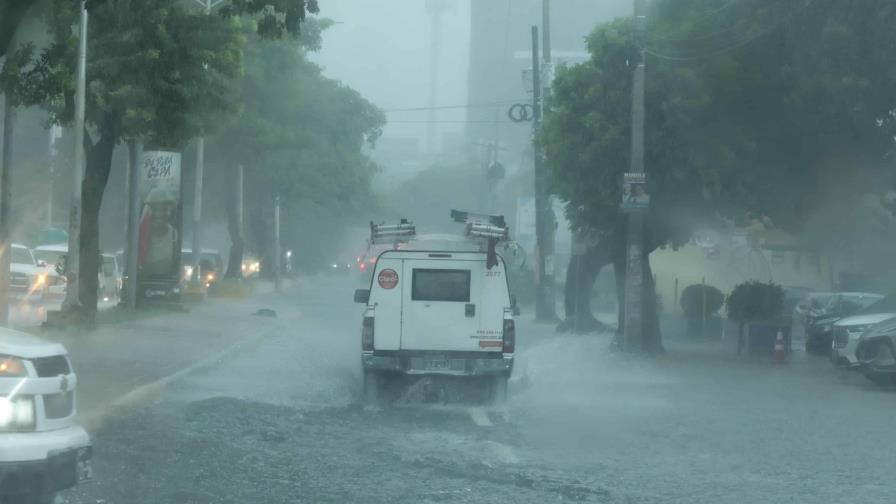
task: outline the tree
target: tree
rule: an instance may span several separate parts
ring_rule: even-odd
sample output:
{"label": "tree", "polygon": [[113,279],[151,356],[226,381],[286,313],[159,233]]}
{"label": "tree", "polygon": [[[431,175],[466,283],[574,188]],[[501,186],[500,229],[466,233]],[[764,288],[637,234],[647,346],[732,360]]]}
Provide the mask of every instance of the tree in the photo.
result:
{"label": "tree", "polygon": [[[319,38],[311,36],[329,23],[316,21],[308,23],[301,40],[267,40],[252,36],[245,47],[245,71],[240,83],[242,109],[212,141],[213,160],[226,166],[225,173],[233,174],[238,164],[244,165],[245,196],[249,244],[260,254],[264,266],[270,266],[272,261],[270,216],[274,194],[280,194],[284,207],[283,244],[294,243],[298,248],[296,255],[303,266],[309,267],[326,259],[320,255],[333,252],[318,245],[322,239],[336,240],[345,218],[356,215],[374,205],[371,183],[376,167],[362,152],[362,146],[375,142],[385,121],[383,113],[350,88],[322,75],[322,69],[307,59],[305,51],[319,47]],[[232,245],[227,276],[239,276],[244,242],[237,228],[232,175],[213,182],[219,184],[218,194],[224,194]],[[290,219],[291,215],[302,216],[301,221]],[[316,236],[310,243],[307,236]]]}
{"label": "tree", "polygon": [[[237,21],[199,15],[186,9],[176,0],[136,1],[108,1],[95,5],[91,13],[89,44],[86,120],[90,128],[85,136],[86,166],[82,190],[81,244],[80,265],[81,279],[79,296],[86,315],[90,319],[96,312],[99,245],[98,217],[115,147],[122,140],[141,137],[151,146],[179,149],[201,129],[235,108],[231,82],[240,74],[240,38]],[[56,123],[69,124],[73,115],[74,72],[76,43],[71,27],[77,23],[78,4],[67,0],[56,0],[51,7],[47,21],[52,35],[52,43],[38,54],[33,46],[26,46],[5,69],[6,89],[14,92],[24,104],[47,107]]]}
{"label": "tree", "polygon": [[[766,0],[734,2],[721,9],[709,0],[661,1],[652,3],[648,41],[646,163],[652,197],[645,251],[688,241],[692,228],[739,216],[748,211],[768,216],[779,226],[791,231],[803,231],[809,215],[830,202],[830,189],[849,177],[856,189],[839,197],[850,202],[891,169],[896,105],[891,92],[896,76],[886,62],[895,37],[891,29],[896,7],[884,0],[857,5],[831,0],[785,3]],[[567,300],[582,299],[580,307],[567,303],[567,317],[577,313],[588,319],[587,301],[593,279],[602,266],[612,262],[620,279],[624,270],[624,221],[618,209],[622,174],[629,164],[631,72],[627,62],[635,60],[631,20],[618,20],[598,26],[588,39],[589,62],[558,71],[553,102],[540,137],[549,158],[554,192],[567,201],[570,220],[599,239],[588,251],[582,290],[577,297],[567,282]],[[661,349],[655,315],[645,313],[648,350]],[[645,279],[651,279],[649,261],[645,261]]]}

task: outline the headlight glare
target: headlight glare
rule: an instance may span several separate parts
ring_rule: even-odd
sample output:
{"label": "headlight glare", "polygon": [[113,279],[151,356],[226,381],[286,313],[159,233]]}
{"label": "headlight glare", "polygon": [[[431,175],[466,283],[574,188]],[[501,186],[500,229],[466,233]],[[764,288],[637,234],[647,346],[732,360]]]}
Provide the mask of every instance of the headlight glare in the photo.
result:
{"label": "headlight glare", "polygon": [[14,357],[2,355],[0,355],[0,377],[21,377],[26,376],[26,372],[23,361]]}
{"label": "headlight glare", "polygon": [[23,396],[10,399],[6,397],[0,397],[0,431],[17,431],[33,429],[35,425],[35,414],[33,397],[28,396]]}

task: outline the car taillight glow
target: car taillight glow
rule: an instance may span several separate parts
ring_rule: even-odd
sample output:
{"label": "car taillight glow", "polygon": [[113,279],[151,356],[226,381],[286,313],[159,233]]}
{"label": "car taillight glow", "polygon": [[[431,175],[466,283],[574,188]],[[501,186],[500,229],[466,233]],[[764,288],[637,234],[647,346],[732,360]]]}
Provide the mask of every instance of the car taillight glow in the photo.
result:
{"label": "car taillight glow", "polygon": [[374,351],[374,317],[366,317],[363,319],[362,330],[362,351]]}
{"label": "car taillight glow", "polygon": [[513,353],[515,350],[515,324],[513,319],[505,319],[503,323],[503,353]]}

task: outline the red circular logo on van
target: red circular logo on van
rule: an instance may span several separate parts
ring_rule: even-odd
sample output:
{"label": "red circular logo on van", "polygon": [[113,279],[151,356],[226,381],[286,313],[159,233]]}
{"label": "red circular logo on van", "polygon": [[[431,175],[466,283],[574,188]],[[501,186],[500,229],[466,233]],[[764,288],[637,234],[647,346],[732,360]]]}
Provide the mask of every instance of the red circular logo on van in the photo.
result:
{"label": "red circular logo on van", "polygon": [[397,272],[391,269],[383,269],[378,275],[378,284],[384,289],[393,289],[398,283],[398,276]]}

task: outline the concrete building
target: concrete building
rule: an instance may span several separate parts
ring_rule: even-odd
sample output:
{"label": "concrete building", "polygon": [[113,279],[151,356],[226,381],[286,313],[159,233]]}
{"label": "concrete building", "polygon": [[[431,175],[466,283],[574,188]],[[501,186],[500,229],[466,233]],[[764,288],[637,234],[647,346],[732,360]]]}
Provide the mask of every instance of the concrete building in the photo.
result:
{"label": "concrete building", "polygon": [[[481,158],[487,156],[487,144],[496,142],[503,147],[497,153],[509,170],[513,171],[528,158],[522,156],[531,139],[531,123],[511,123],[507,116],[507,110],[513,103],[532,102],[523,83],[522,71],[531,67],[531,26],[536,25],[542,30],[542,0],[471,0],[470,52],[468,101],[472,106],[468,109],[466,134],[468,143]],[[597,24],[614,18],[631,14],[632,4],[631,0],[552,0],[550,4],[552,51],[554,61],[573,64],[587,59],[585,38]]]}

